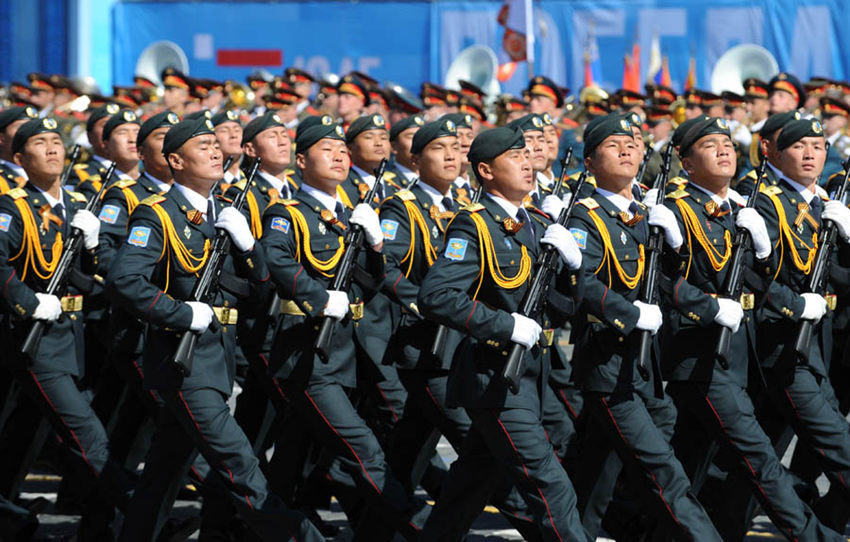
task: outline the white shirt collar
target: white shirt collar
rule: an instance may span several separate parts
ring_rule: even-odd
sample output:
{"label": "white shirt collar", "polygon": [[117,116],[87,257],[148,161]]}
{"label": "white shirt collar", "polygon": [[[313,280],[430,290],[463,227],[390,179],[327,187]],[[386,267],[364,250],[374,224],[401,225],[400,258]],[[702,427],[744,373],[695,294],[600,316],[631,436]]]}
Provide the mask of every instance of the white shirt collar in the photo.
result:
{"label": "white shirt collar", "polygon": [[656,152],[660,152],[670,139],[671,138],[667,137],[652,144],[653,150]]}
{"label": "white shirt collar", "polygon": [[277,190],[281,197],[288,198],[290,193],[288,189],[288,184],[276,177],[268,173],[258,169],[258,174],[268,182],[270,183],[275,190]]}
{"label": "white shirt collar", "polygon": [[212,201],[212,197],[206,197],[179,183],[175,182],[173,186],[182,194],[195,209],[203,213],[206,219],[206,214],[208,202]]}
{"label": "white shirt collar", "polygon": [[373,174],[369,173],[357,166],[352,163],[351,167],[361,178],[371,189],[375,181],[375,177]]}
{"label": "white shirt collar", "polygon": [[506,212],[508,216],[512,218],[516,218],[519,208],[503,198],[494,195],[489,193],[485,194],[494,201]]}
{"label": "white shirt collar", "polygon": [[463,188],[465,185],[470,184],[469,181],[461,176],[459,176],[454,182],[454,183],[456,187]]}
{"label": "white shirt collar", "polygon": [[25,170],[20,166],[11,162],[1,159],[0,160],[0,164],[4,165],[13,171],[16,175],[21,177],[28,180],[28,176]]}
{"label": "white shirt collar", "polygon": [[632,214],[629,208],[634,199],[629,199],[619,194],[597,187],[596,192],[608,199],[612,203],[621,211],[628,213],[631,217]]}
{"label": "white shirt collar", "polygon": [[841,131],[839,130],[832,135],[826,138],[826,140],[831,144],[829,145],[834,145],[837,140],[843,135]]}
{"label": "white shirt collar", "polygon": [[[58,200],[42,189],[34,184],[32,186],[42,193],[42,194],[50,206],[52,208],[59,203],[62,207],[63,211],[65,210],[65,204],[61,195]],[[65,191],[60,188],[60,195]]]}
{"label": "white shirt collar", "polygon": [[397,162],[396,162],[395,166],[407,179],[409,182],[413,182],[417,177],[418,179],[418,174],[408,168]]}
{"label": "white shirt collar", "polygon": [[781,179],[783,179],[793,188],[805,199],[806,203],[811,203],[812,198],[816,197],[816,193],[811,191],[810,189],[795,181],[791,179],[786,176],[782,175]]}
{"label": "white shirt collar", "polygon": [[[693,182],[688,185],[694,187],[706,194],[710,196],[713,201],[719,205],[721,205],[726,201],[718,195],[701,186]],[[732,199],[731,197],[727,199]],[[731,210],[731,203],[730,208]]]}
{"label": "white shirt collar", "polygon": [[537,183],[544,186],[544,187],[549,188],[554,184],[554,177],[549,177],[545,175],[546,174],[541,171],[536,173],[536,177]]}
{"label": "white shirt collar", "polygon": [[93,154],[93,159],[101,163],[104,167],[108,169],[112,164],[112,161],[106,158],[96,154]]}
{"label": "white shirt collar", "polygon": [[317,200],[327,209],[333,212],[336,212],[336,204],[340,201],[337,195],[332,196],[306,183],[302,183],[300,189],[307,193],[309,195]]}
{"label": "white shirt collar", "polygon": [[758,132],[763,128],[765,121],[766,123],[767,118],[766,118],[750,126],[750,131],[754,133]]}
{"label": "white shirt collar", "polygon": [[451,189],[445,194],[441,194],[432,186],[424,182],[421,182],[416,185],[423,189],[423,190],[431,199],[434,205],[436,205],[442,212],[446,212],[447,210],[442,202],[443,198],[447,197],[451,198]]}
{"label": "white shirt collar", "polygon": [[161,181],[146,171],[142,172],[142,176],[143,175],[152,182],[153,182],[160,192],[168,192],[172,185],[168,183]]}

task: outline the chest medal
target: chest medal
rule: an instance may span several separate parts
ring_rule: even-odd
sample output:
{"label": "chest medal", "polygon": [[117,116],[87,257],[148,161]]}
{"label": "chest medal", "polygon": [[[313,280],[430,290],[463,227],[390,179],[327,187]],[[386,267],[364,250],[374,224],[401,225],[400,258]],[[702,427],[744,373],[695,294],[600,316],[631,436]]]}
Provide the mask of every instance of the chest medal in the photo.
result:
{"label": "chest medal", "polygon": [[628,239],[627,236],[624,231],[621,231],[620,236],[621,243],[624,245],[626,244]]}
{"label": "chest medal", "polygon": [[327,233],[327,229],[324,223],[325,222],[319,222],[317,226],[317,228],[320,233],[320,234],[324,235]]}
{"label": "chest medal", "polygon": [[183,233],[185,237],[187,240],[190,239],[191,235],[191,231],[188,225],[184,227]]}

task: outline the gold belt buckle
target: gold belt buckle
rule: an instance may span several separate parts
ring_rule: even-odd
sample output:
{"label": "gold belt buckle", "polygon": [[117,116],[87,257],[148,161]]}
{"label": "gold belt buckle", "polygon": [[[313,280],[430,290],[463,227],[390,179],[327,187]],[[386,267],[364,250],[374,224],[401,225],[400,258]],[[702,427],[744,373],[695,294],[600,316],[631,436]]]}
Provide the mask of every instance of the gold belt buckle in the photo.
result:
{"label": "gold belt buckle", "polygon": [[835,311],[837,304],[837,296],[834,294],[826,294],[824,297],[826,301],[828,309],[831,311]]}
{"label": "gold belt buckle", "polygon": [[554,334],[555,330],[551,328],[547,329],[543,329],[541,335],[540,339],[539,344],[544,347],[549,347],[553,345],[554,339]]}
{"label": "gold belt buckle", "polygon": [[753,310],[755,305],[754,298],[754,293],[742,293],[740,298],[740,302],[743,310]]}
{"label": "gold belt buckle", "polygon": [[214,312],[219,322],[224,325],[235,325],[238,320],[238,310],[234,308],[228,307],[214,307]]}
{"label": "gold belt buckle", "polygon": [[293,300],[281,300],[281,314],[287,315],[304,316],[304,313]]}
{"label": "gold belt buckle", "polygon": [[361,300],[361,302],[354,304],[350,304],[350,308],[352,315],[352,320],[356,321],[362,319],[364,314],[364,304]]}
{"label": "gold belt buckle", "polygon": [[64,312],[75,312],[82,311],[83,305],[83,295],[74,295],[72,296],[66,296],[62,297],[60,301],[62,310]]}

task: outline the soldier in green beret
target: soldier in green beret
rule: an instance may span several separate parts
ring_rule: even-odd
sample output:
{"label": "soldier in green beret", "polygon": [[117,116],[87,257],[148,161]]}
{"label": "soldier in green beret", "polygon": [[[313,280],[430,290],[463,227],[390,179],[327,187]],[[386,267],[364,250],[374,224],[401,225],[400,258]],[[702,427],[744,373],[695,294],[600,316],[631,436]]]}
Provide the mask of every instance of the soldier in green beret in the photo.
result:
{"label": "soldier in green beret", "polygon": [[413,115],[403,118],[393,124],[390,130],[390,143],[393,153],[393,167],[396,180],[402,187],[406,188],[418,178],[418,174],[416,167],[413,163],[412,155],[410,150],[413,138],[415,134],[425,123],[423,118],[418,115]]}
{"label": "soldier in green beret", "polygon": [[83,193],[97,193],[101,180],[101,176],[105,174],[111,164],[105,142],[102,137],[104,127],[109,118],[121,110],[117,104],[111,103],[97,108],[92,111],[86,122],[86,134],[92,155],[88,162],[75,164],[68,184]]}
{"label": "soldier in green beret", "polygon": [[13,188],[22,186],[27,180],[26,171],[13,161],[12,148],[13,138],[19,127],[29,120],[38,118],[38,111],[32,106],[13,106],[0,112],[0,196]]}
{"label": "soldier in green beret", "polygon": [[233,161],[229,170],[224,172],[223,182],[229,184],[234,184],[239,182],[245,180],[245,174],[240,169],[240,165],[242,153],[243,128],[237,112],[233,110],[224,110],[210,117],[215,130],[216,137],[220,145],[225,160],[232,157]]}
{"label": "soldier in green beret", "polygon": [[[801,114],[795,110],[789,112],[774,114],[768,117],[759,133],[758,142],[762,156],[768,161],[766,172],[767,178],[766,185],[776,185],[781,175],[778,164],[778,151],[776,143],[782,132],[783,127],[790,122],[801,119]],[[738,179],[733,188],[744,197],[748,197],[754,190],[756,177],[756,173],[754,169]]]}
{"label": "soldier in green beret", "polygon": [[471,201],[474,190],[470,180],[470,163],[468,157],[468,153],[472,142],[475,136],[472,117],[467,114],[457,113],[445,114],[442,118],[449,120],[454,123],[457,130],[457,135],[461,153],[461,165],[458,176],[453,185],[452,189],[454,199],[462,206],[468,205]]}

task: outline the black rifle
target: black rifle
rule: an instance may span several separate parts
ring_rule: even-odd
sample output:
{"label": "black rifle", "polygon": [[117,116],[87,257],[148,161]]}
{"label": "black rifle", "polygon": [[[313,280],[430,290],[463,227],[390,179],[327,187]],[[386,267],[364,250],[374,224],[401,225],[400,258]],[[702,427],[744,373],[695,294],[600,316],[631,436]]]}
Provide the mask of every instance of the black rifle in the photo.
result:
{"label": "black rifle", "polygon": [[[530,286],[523,298],[518,311],[522,315],[534,319],[542,311],[549,286],[554,276],[558,266],[559,253],[554,246],[547,245],[543,250],[539,260],[539,264]],[[505,380],[510,391],[514,394],[518,393],[522,376],[525,370],[524,360],[527,348],[522,345],[514,343],[507,360],[502,371],[502,376]],[[566,225],[572,213],[578,198],[572,197],[568,206],[561,211],[556,223],[566,227]],[[587,173],[582,172],[576,185],[576,194],[578,194],[586,181]],[[566,165],[565,161],[558,183],[552,193],[559,191],[565,177]]]}
{"label": "black rifle", "polygon": [[[331,290],[348,292],[353,278],[353,274],[357,257],[365,240],[365,231],[360,225],[351,224],[344,238],[345,250],[337,267]],[[323,363],[329,362],[331,341],[337,322],[335,318],[324,316],[321,321],[318,334],[314,346],[317,354]],[[387,164],[387,160],[383,159],[374,173],[375,181],[371,188],[364,196],[361,202],[371,203],[383,178]]]}
{"label": "black rifle", "polygon": [[[826,292],[829,278],[832,252],[836,245],[837,225],[831,220],[825,219],[818,235],[818,247],[811,273],[809,277],[808,291],[823,296]],[[797,357],[797,364],[802,365],[807,365],[811,345],[814,322],[808,319],[800,319],[795,345],[795,350]],[[835,192],[833,200],[843,202],[850,173],[850,157],[843,164],[845,172],[843,181]]]}
{"label": "black rifle", "polygon": [[636,178],[637,182],[642,184],[648,162],[654,152],[654,148],[651,146],[647,146],[645,150],[644,156],[639,168]]}
{"label": "black rifle", "polygon": [[[223,172],[226,173],[229,169],[234,161],[234,157],[230,155],[225,161],[223,165]],[[209,193],[214,196],[218,190],[221,185],[223,178],[215,183]]]}
{"label": "black rifle", "polygon": [[[663,249],[664,235],[662,228],[655,226],[651,226],[647,247],[649,254],[649,259],[645,272],[641,300],[648,304],[654,304],[657,296],[658,282],[660,271],[660,257]],[[663,204],[667,179],[670,171],[673,148],[672,144],[668,144],[662,158],[662,168],[656,176],[653,188],[657,190],[656,205]],[[640,336],[640,342],[638,354],[638,370],[645,381],[649,380],[649,373],[647,367],[651,360],[652,334],[650,330],[642,330]],[[653,371],[655,378],[656,393],[659,393],[660,377],[657,371]]]}
{"label": "black rifle", "polygon": [[[743,228],[738,228],[734,241],[735,250],[731,257],[728,270],[720,297],[739,301],[743,288],[744,264],[744,255],[750,247],[752,239],[750,232]],[[729,352],[732,330],[722,325],[715,352],[715,355],[722,369],[729,369]],[[759,188],[766,171],[767,161],[763,156],[756,171],[756,181],[754,189],[747,203],[746,208],[754,208],[759,194]]]}
{"label": "black rifle", "polygon": [[[65,243],[57,266],[49,281],[44,293],[61,297],[65,295],[74,263],[84,243],[83,231],[74,227]],[[42,320],[35,320],[22,345],[21,351],[34,362],[40,341],[49,323]],[[97,214],[101,203],[117,164],[113,163],[108,169],[104,177],[97,195],[86,203],[85,210]],[[72,161],[60,179],[62,183],[67,182],[70,170],[73,169],[74,161],[79,154],[79,149],[77,146],[72,153]],[[66,219],[70,219],[70,208],[66,212]],[[60,191],[64,185],[60,183]]]}
{"label": "black rifle", "polygon": [[[448,327],[442,324],[437,327],[430,351],[431,355],[438,359],[442,359],[445,353],[446,342],[448,335]],[[471,203],[477,203],[483,195],[483,185],[479,181],[479,185],[473,194],[471,199]]]}
{"label": "black rifle", "polygon": [[67,184],[75,165],[78,160],[81,153],[81,145],[76,144],[72,149],[69,159],[69,163],[68,167],[64,170],[62,176],[60,180],[60,187],[65,187]]}
{"label": "black rifle", "polygon": [[[218,228],[206,263],[194,287],[189,301],[211,304],[218,290],[219,279],[232,242],[229,232]],[[184,377],[190,376],[192,371],[195,347],[200,336],[203,332],[194,332],[188,329],[181,337],[172,362],[177,371]],[[241,212],[248,193],[261,161],[259,157],[253,162],[244,187],[233,199],[231,207]],[[214,329],[220,327],[215,315],[210,325]]]}

